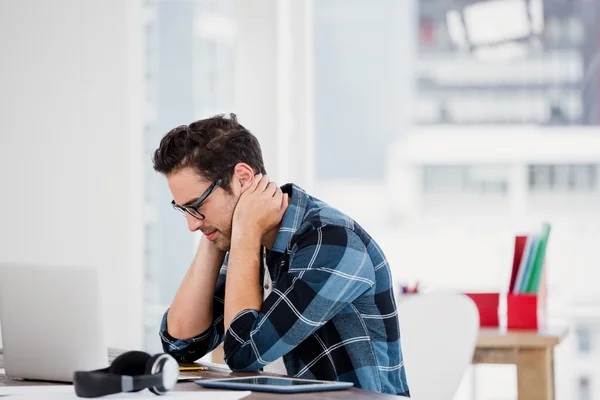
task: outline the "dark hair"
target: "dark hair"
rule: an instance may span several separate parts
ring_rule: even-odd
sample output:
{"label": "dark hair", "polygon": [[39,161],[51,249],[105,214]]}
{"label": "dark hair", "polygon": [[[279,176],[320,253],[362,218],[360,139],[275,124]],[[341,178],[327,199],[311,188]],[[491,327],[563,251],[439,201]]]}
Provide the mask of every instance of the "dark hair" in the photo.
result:
{"label": "dark hair", "polygon": [[231,113],[228,119],[224,114],[193,122],[189,126],[183,125],[174,128],[163,137],[153,157],[154,170],[165,175],[190,167],[203,178],[209,181],[214,181],[220,178],[222,179],[221,187],[230,193],[230,182],[234,166],[241,162],[248,164],[256,173],[266,174],[260,145],[256,137],[238,122],[235,114]]}

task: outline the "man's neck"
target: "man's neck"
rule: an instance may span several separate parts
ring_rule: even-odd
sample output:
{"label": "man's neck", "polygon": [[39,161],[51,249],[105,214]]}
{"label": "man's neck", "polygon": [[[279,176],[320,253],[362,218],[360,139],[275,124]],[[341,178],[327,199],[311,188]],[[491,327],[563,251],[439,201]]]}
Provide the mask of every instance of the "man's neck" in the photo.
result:
{"label": "man's neck", "polygon": [[279,231],[281,225],[281,221],[280,223],[266,234],[262,237],[261,243],[266,249],[271,250],[273,247]]}

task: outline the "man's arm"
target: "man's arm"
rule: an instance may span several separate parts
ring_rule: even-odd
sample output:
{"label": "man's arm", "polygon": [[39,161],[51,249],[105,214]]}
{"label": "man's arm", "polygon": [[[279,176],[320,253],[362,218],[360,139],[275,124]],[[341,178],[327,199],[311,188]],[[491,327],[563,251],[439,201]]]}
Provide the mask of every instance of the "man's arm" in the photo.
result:
{"label": "man's arm", "polygon": [[260,249],[263,236],[278,226],[289,203],[289,198],[274,182],[270,182],[268,176],[258,174],[240,197],[233,216],[231,247],[227,274],[228,288],[225,297],[224,326],[226,332],[229,327],[233,318],[242,310],[260,310],[262,303],[262,295],[260,289],[261,280],[260,273]]}
{"label": "man's arm", "polygon": [[260,235],[254,235],[247,236],[238,231],[232,235],[231,249],[229,259],[227,276],[228,286],[230,288],[225,295],[224,328],[226,332],[229,327],[232,319],[241,311],[246,309],[259,311],[262,305],[262,294],[260,288],[261,283],[260,270]]}
{"label": "man's arm", "polygon": [[[234,315],[226,331],[224,344],[225,360],[233,371],[253,371],[263,367],[289,352],[360,296],[373,288],[375,279],[374,267],[368,255],[366,247],[356,233],[344,227],[330,225],[311,230],[303,234],[292,251],[288,273],[279,278],[275,287],[260,309],[246,308]],[[239,269],[228,270],[228,282],[246,266],[241,265]]]}
{"label": "man's arm", "polygon": [[[210,260],[210,254],[206,254],[206,250],[211,250],[210,246],[203,247],[202,242],[192,265],[177,295],[184,306],[189,306],[192,318],[202,313],[202,320],[198,319],[180,325],[188,328],[189,332],[183,334],[181,340],[170,334],[172,330],[170,325],[171,309],[167,310],[163,316],[159,332],[163,350],[174,357],[178,362],[194,362],[218,346],[222,341],[224,337],[223,319],[225,286],[227,267],[227,256],[220,268],[214,268],[219,273],[215,284],[210,288],[210,282],[213,278],[208,273],[204,276],[200,275],[206,266],[214,267],[221,258],[220,256]],[[208,290],[202,290],[203,296],[196,297],[194,293],[187,293],[182,289],[194,290],[194,282],[197,288],[204,287],[193,281],[198,277],[198,280],[207,279]],[[180,308],[181,318],[185,319],[185,311]],[[186,297],[190,303],[185,305]],[[209,261],[215,262],[214,266]],[[208,320],[208,326],[204,327]]]}
{"label": "man's arm", "polygon": [[225,253],[220,251],[207,239],[203,238],[200,243],[197,253],[180,286],[167,315],[167,331],[173,338],[180,339],[192,338],[207,330],[213,323],[213,300],[219,272],[224,260]]}

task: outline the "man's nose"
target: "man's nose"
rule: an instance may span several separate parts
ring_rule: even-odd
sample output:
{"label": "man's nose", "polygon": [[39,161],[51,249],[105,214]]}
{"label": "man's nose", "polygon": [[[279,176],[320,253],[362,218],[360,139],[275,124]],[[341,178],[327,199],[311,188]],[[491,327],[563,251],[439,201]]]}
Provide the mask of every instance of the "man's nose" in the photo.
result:
{"label": "man's nose", "polygon": [[186,213],[187,225],[188,223],[188,229],[192,232],[194,232],[198,230],[202,227],[203,221],[196,218]]}

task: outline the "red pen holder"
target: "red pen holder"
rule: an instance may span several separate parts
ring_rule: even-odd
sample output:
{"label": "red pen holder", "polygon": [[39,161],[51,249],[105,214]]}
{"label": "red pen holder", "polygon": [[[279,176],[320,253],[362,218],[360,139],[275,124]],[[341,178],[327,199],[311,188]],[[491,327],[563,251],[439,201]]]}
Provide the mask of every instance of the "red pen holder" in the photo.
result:
{"label": "red pen holder", "polygon": [[532,329],[537,330],[542,325],[545,318],[545,305],[541,297],[536,294],[507,294],[507,329]]}
{"label": "red pen holder", "polygon": [[[507,329],[523,330],[537,330],[544,324],[545,318],[545,304],[544,297],[533,294],[508,294],[506,297],[506,325]],[[464,293],[474,301],[479,311],[480,323],[480,327],[499,327],[499,307],[500,293]]]}
{"label": "red pen holder", "polygon": [[526,330],[530,329],[535,330],[546,327],[546,314],[547,286],[546,275],[547,274],[543,273],[540,287],[538,293],[518,294],[508,294],[506,307],[507,309],[507,329],[519,329]]}
{"label": "red pen holder", "polygon": [[480,326],[483,327],[499,327],[499,301],[500,293],[464,293],[468,296],[475,302],[479,312]]}

